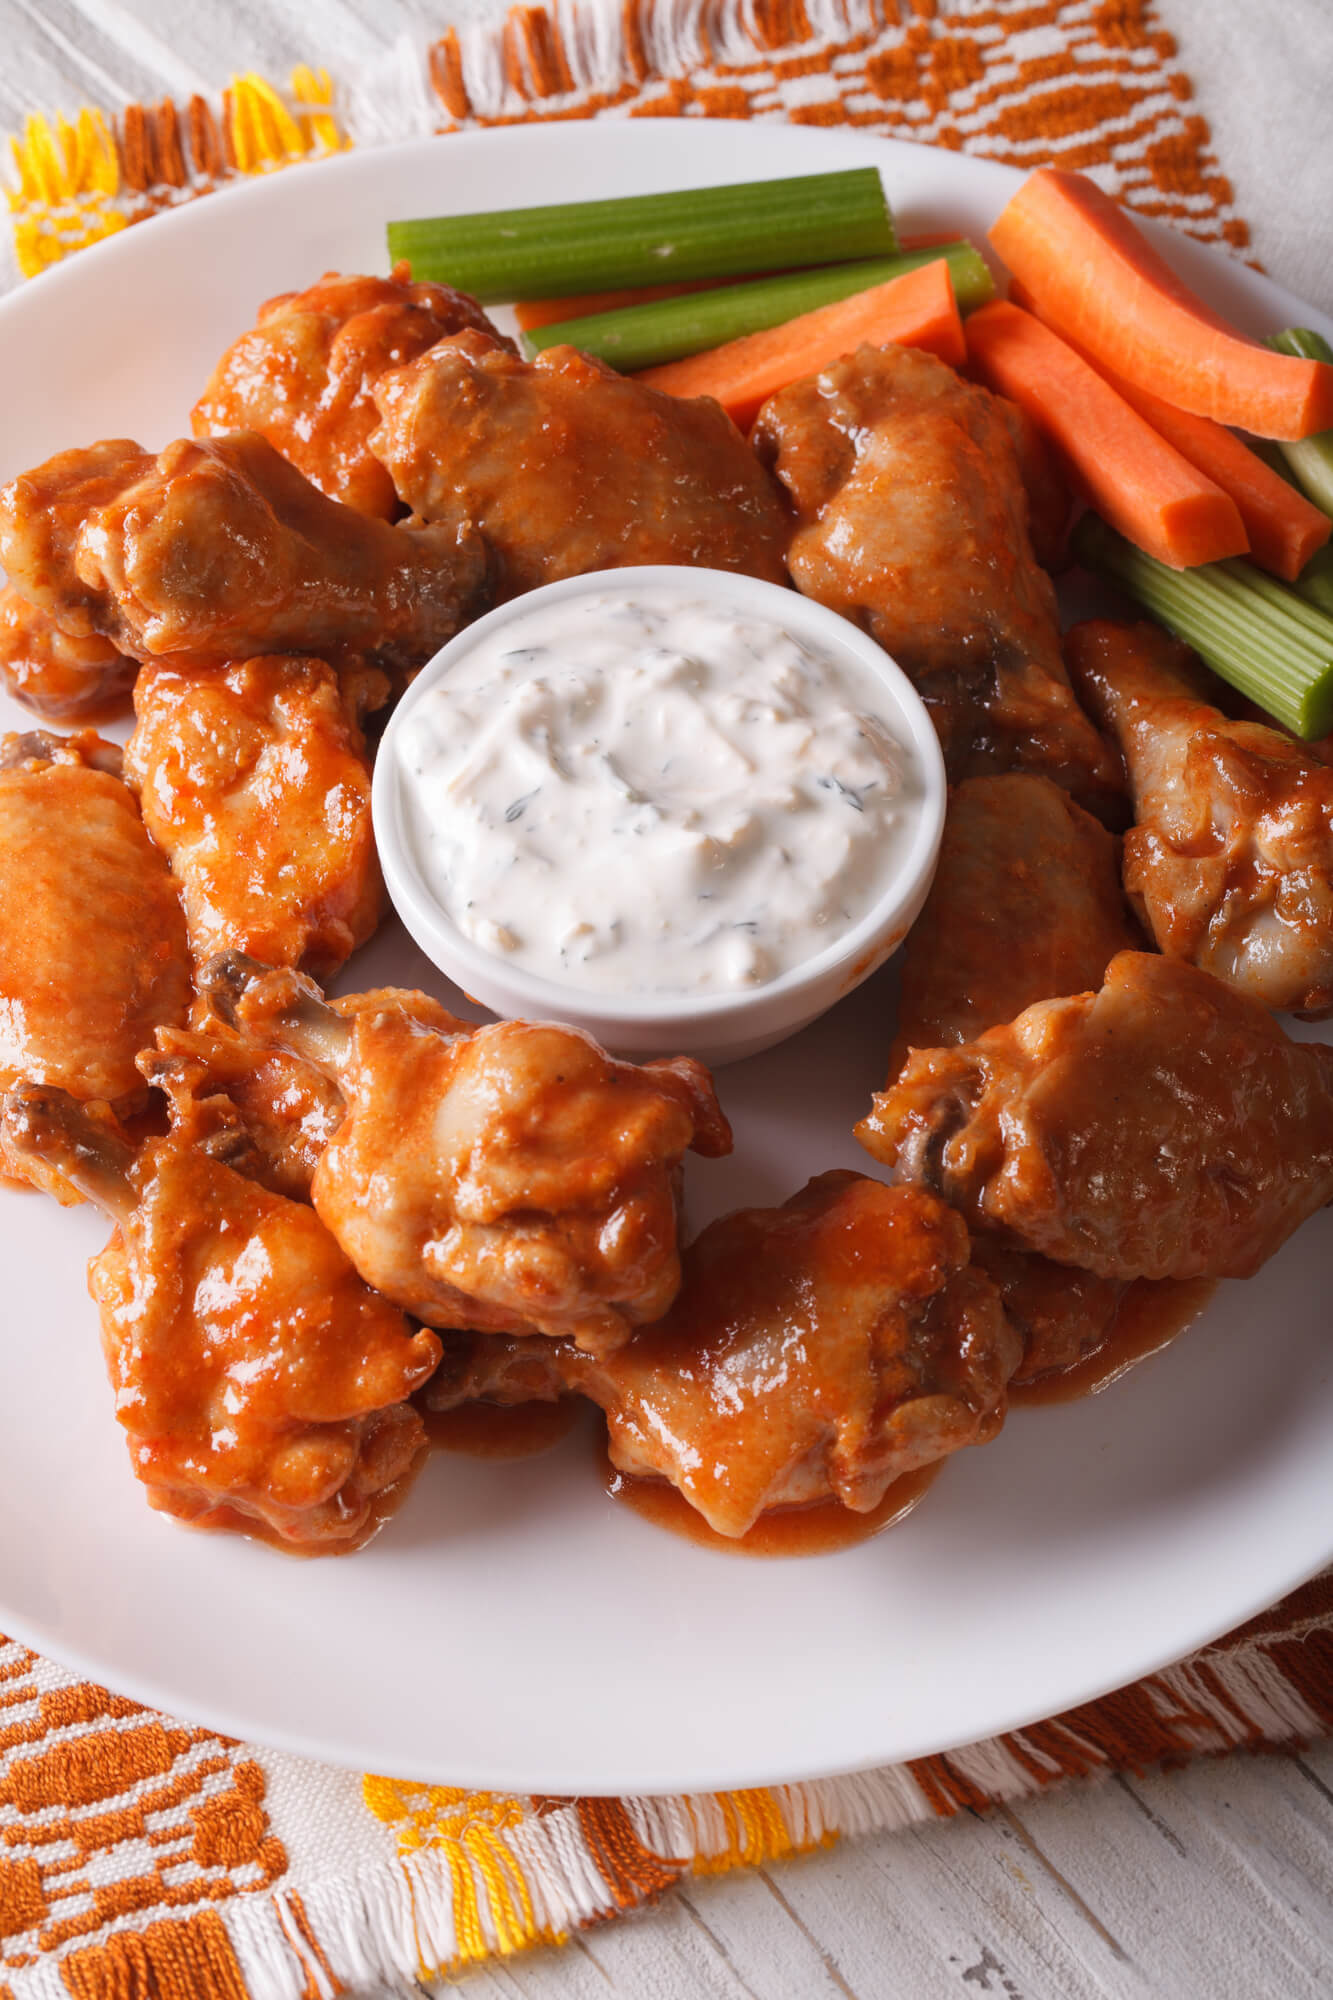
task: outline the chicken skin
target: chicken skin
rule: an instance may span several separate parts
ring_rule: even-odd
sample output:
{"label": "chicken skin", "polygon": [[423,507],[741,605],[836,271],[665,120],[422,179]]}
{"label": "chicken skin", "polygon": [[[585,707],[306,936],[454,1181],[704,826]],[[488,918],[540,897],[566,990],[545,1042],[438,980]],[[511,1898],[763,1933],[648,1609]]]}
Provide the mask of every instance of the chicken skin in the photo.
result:
{"label": "chicken skin", "polygon": [[126,778],[138,795],[145,822],[180,884],[193,955],[198,963],[233,946],[276,966],[293,965],[327,978],[374,932],[384,898],[371,822],[371,778],[362,725],[365,709],[381,706],[389,691],[383,674],[336,671],[317,659],[272,654],[217,668],[190,662],[146,665],[134,690],[136,726],[125,753]]}
{"label": "chicken skin", "polygon": [[0,1092],[23,1081],[56,1086],[80,1100],[99,1099],[129,1110],[145,1096],[135,1060],[159,1026],[181,1024],[189,1002],[190,984],[184,917],[167,865],[145,832],[133,795],[120,780],[120,751],[87,731],[65,739],[38,732],[0,738]]}
{"label": "chicken skin", "polygon": [[413,363],[382,375],[374,392],[383,419],[370,444],[414,513],[454,530],[475,521],[489,550],[492,592],[499,601],[546,583],[604,568],[643,564],[706,565],[782,582],[789,518],[776,487],[724,413],[709,399],[679,399],[623,376],[569,347],[552,348],[528,364],[476,333],[441,342]]}
{"label": "chicken skin", "polygon": [[955,1213],[925,1190],[892,1187],[840,1170],[818,1177],[778,1209],[739,1211],[713,1222],[685,1252],[683,1285],[669,1313],[608,1355],[591,1357],[563,1342],[456,1336],[423,1398],[431,1409],[449,1410],[476,1399],[507,1405],[579,1393],[604,1409],[612,1463],[623,1472],[670,1481],[718,1534],[742,1537],[765,1512],[833,1500],[858,1513],[873,1510],[895,1479],[996,1434],[1006,1411],[1006,1387],[1021,1356],[1020,1342],[986,1276],[969,1263],[968,1230]]}
{"label": "chicken skin", "polygon": [[[159,1030],[156,1037],[157,1057],[141,1056],[140,1068],[154,1086],[164,1091],[182,1119],[191,1105],[212,1106],[214,1116],[224,1101],[239,1120],[251,1148],[245,1172],[273,1191],[308,1203],[318,1159],[344,1118],[345,1104],[336,1082],[306,1058],[238,1031],[213,1011],[207,990],[196,1000],[191,1028]],[[344,1021],[363,1011],[393,1007],[419,1023],[443,1033],[467,1032],[467,1027],[429,995],[401,988],[348,995],[329,1004]]]}
{"label": "chicken skin", "polygon": [[11,586],[0,589],[0,683],[19,703],[50,720],[105,719],[128,707],[138,666],[101,635],[79,637],[63,632],[49,612],[30,603]]}
{"label": "chicken skin", "polygon": [[779,1209],[740,1211],[710,1224],[686,1253],[683,1287],[668,1315],[607,1357],[566,1357],[567,1377],[606,1411],[611,1460],[621,1471],[669,1479],[718,1534],[737,1538],[768,1510],[833,1499],[857,1513],[872,1510],[894,1479],[995,1434],[1005,1414],[1005,1388],[1022,1352],[989,1281],[969,1266],[968,1232],[959,1217],[924,1189],[889,1188],[853,1173],[821,1175]]}
{"label": "chicken skin", "polygon": [[1164,954],[1195,964],[1267,1006],[1320,1018],[1333,1013],[1333,772],[1305,746],[1260,721],[1228,719],[1209,699],[1208,680],[1194,655],[1155,626],[1089,621],[1068,634],[1068,659],[1077,687],[1124,754],[1137,823],[1125,835],[1124,886]]}
{"label": "chicken skin", "polygon": [[268,653],[365,654],[385,668],[417,668],[453,634],[472,609],[484,574],[481,548],[470,528],[390,526],[327,498],[262,437],[242,432],[203,441],[178,440],[157,457],[121,439],[59,454],[0,489],[0,562],[20,591],[74,636],[102,635],[139,661],[180,653],[237,661]]}
{"label": "chicken skin", "polygon": [[1035,1002],[1097,988],[1117,951],[1140,948],[1143,940],[1128,911],[1121,886],[1119,841],[1044,776],[1013,773],[965,780],[950,792],[939,862],[930,895],[903,948],[897,1036],[890,1056],[889,1081],[896,1077],[910,1047],[946,1046],[969,1041],[986,1029],[1010,1020]]}
{"label": "chicken skin", "polygon": [[[1119,841],[1046,777],[1012,773],[966,780],[951,792],[938,868],[927,902],[903,949],[897,1034],[888,1066],[890,1088],[913,1049],[956,1046],[1010,1020],[1035,1003],[1098,988],[1115,953],[1143,944],[1121,891]],[[999,1288],[1010,1318],[1023,1334],[1025,1350],[1018,1383],[1075,1364],[1109,1335],[1125,1286],[1121,1281],[1067,1268],[1040,1256],[978,1239],[973,1254]]]}
{"label": "chicken skin", "polygon": [[466,328],[476,329],[513,351],[474,300],[443,285],[411,281],[409,265],[399,264],[389,278],[329,273],[303,291],[280,294],[261,305],[255,326],[237,339],[223,356],[190,419],[195,437],[245,430],[259,433],[326,495],[367,515],[393,520],[400,507],[391,477],[368,449],[368,437],[379,421],[371,392],[381,373],[410,362],[440,339]]}
{"label": "chicken skin", "polygon": [[686,1058],[639,1066],[613,1061],[581,1030],[515,1021],[444,1029],[423,1024],[391,996],[346,1017],[326,1005],[311,982],[227,955],[205,969],[204,988],[243,1031],[306,1057],[338,1082],[347,1114],[318,1161],[311,1186],[314,1205],[367,1282],[431,1325],[495,1332],[565,1336],[591,1351],[616,1345],[668,1308],[679,1285],[678,1166],[687,1148],[717,1156],[731,1145],[706,1069]]}
{"label": "chicken skin", "polygon": [[5,1098],[4,1129],[10,1150],[29,1153],[68,1174],[118,1225],[107,1248],[90,1266],[89,1283],[101,1317],[104,1356],[133,1465],[153,1507],[198,1526],[256,1533],[310,1553],[337,1552],[364,1540],[375,1501],[407,1474],[424,1449],[424,1428],[405,1400],[435,1369],[441,1348],[435,1334],[410,1328],[400,1312],[364,1285],[313,1210],[269,1192],[229,1165],[238,1135],[227,1123],[200,1116],[146,1145],[139,1159],[109,1141],[80,1107],[60,1092],[29,1086]]}
{"label": "chicken skin", "polygon": [[1186,963],[1125,951],[1112,961],[1100,992],[1044,1002],[960,1047],[913,1051],[900,1077],[856,1128],[860,1142],[900,1180],[936,1188],[979,1230],[995,1231],[1010,1243],[1112,1279],[1251,1276],[1303,1221],[1333,1198],[1333,1047],[1292,1042],[1263,1006]]}
{"label": "chicken skin", "polygon": [[908,672],[931,709],[952,779],[1013,768],[1042,772],[1096,810],[1109,810],[1123,789],[1116,761],[1076,702],[1061,659],[1056,601],[1051,580],[1036,562],[1028,532],[1029,506],[1007,406],[930,356],[906,347],[866,347],[776,394],[759,412],[751,442],[788,491],[798,518],[787,561],[798,589],[865,628]]}

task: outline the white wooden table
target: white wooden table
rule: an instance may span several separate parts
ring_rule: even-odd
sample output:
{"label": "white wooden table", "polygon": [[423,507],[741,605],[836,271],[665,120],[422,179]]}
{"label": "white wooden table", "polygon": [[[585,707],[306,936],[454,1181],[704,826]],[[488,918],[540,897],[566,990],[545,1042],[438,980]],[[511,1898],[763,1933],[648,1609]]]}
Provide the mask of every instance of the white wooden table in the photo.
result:
{"label": "white wooden table", "polygon": [[[779,1867],[686,1884],[657,1907],[551,1950],[473,1972],[447,1989],[467,1995],[577,2000],[924,2000],[973,1994],[1027,2000],[1328,2000],[1333,1993],[1333,1744],[1299,1757],[1234,1757],[1144,1779],[1069,1786],[1021,1808],[849,1844]],[[451,19],[501,11],[506,0],[177,0],[0,0],[0,126],[38,105],[58,109],[215,87],[234,68],[283,72],[295,59],[346,67],[401,32],[436,33]],[[1324,103],[1333,30],[1333,0],[1288,0],[1277,10],[1246,0],[1158,0],[1209,115],[1260,256],[1291,287],[1333,310]]]}
{"label": "white wooden table", "polygon": [[476,1971],[447,1989],[474,2000],[773,2000],[966,2000],[967,1994],[1022,2000],[1325,2000],[1333,1993],[1333,1745],[1324,1743],[1300,1757],[1235,1755],[1170,1773],[1066,1787],[1022,1807],[852,1843],[774,1868],[693,1882],[674,1891],[655,1909],[601,1928],[567,1945]]}

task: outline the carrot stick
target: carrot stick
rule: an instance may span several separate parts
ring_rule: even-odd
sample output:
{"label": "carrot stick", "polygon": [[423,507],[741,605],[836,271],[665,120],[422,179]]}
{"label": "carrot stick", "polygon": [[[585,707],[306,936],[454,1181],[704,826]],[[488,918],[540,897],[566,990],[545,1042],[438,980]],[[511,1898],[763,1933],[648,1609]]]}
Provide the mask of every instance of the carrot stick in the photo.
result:
{"label": "carrot stick", "polygon": [[1030,175],[990,230],[990,242],[1052,326],[1103,366],[1185,411],[1271,438],[1298,439],[1333,425],[1333,365],[1278,354],[1245,337],[1197,298],[1153,249],[1129,215],[1084,175],[1042,168]]}
{"label": "carrot stick", "polygon": [[942,257],[885,283],[789,320],[785,324],[732,341],[723,346],[642,371],[636,378],[680,397],[713,396],[741,428],[747,430],[764,401],[789,383],[816,372],[864,343],[922,346],[956,367],[965,357],[965,340],[947,262]]}
{"label": "carrot stick", "polygon": [[1167,565],[1180,569],[1245,553],[1249,542],[1235,501],[1195,468],[1151,428],[1083,358],[1040,321],[1010,302],[997,302],[971,315],[967,323],[968,358],[987,384],[1020,405],[1054,443],[1078,491],[1129,540]]}
{"label": "carrot stick", "polygon": [[[1295,582],[1311,556],[1331,539],[1333,521],[1229,430],[1208,419],[1178,409],[1102,365],[1097,371],[1178,453],[1235,501],[1249,539],[1251,556],[1258,564],[1289,582]],[[1024,287],[1011,282],[1010,301],[1042,316]]]}
{"label": "carrot stick", "polygon": [[[724,276],[650,286],[633,287],[564,297],[516,302],[512,309],[521,330],[526,332],[568,320],[729,286],[746,280]],[[755,279],[773,274],[755,273],[750,275]]]}

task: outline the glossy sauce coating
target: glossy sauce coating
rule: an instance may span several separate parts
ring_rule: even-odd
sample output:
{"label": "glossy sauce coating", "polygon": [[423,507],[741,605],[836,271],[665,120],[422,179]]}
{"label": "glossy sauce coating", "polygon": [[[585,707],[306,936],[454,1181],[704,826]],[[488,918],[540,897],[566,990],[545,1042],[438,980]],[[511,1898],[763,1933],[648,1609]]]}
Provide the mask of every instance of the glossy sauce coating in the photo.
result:
{"label": "glossy sauce coating", "polygon": [[11,585],[0,590],[0,681],[14,698],[39,715],[56,720],[107,720],[127,711],[137,670],[137,663],[121,654],[111,641],[96,634],[82,638],[62,631],[50,612],[27,601]]}
{"label": "glossy sauce coating", "polygon": [[328,499],[257,433],[240,432],[199,441],[177,440],[156,457],[127,440],[115,440],[59,454],[0,488],[0,562],[24,595],[51,611],[70,633],[101,633],[142,661],[180,652],[231,661],[275,652],[373,654],[377,663],[394,668],[420,667],[472,611],[483,580],[483,553],[471,528],[396,527]]}
{"label": "glossy sauce coating", "polygon": [[1265,1008],[1193,966],[1147,953],[1122,952],[1112,961],[1100,992],[1046,1002],[958,1047],[913,1051],[900,1077],[855,1129],[863,1145],[897,1177],[936,1185],[979,1230],[998,1232],[1010,1243],[1109,1278],[1250,1276],[1279,1248],[1293,1229],[1333,1197],[1333,1047],[1292,1042]]}
{"label": "glossy sauce coating", "polygon": [[510,348],[474,300],[443,285],[411,281],[410,266],[400,263],[388,278],[330,272],[305,290],[277,295],[260,306],[255,326],[226,349],[190,419],[196,437],[245,429],[260,433],[324,493],[365,514],[391,520],[401,510],[391,477],[367,447],[379,418],[370,392],[384,370],[406,364],[441,338],[471,326]]}
{"label": "glossy sauce coating", "polygon": [[199,962],[227,948],[241,949],[270,965],[295,965],[327,978],[375,931],[384,898],[371,822],[370,771],[362,725],[364,707],[381,705],[389,690],[382,674],[336,671],[319,659],[273,654],[223,666],[153,665],[143,668],[134,691],[136,727],[126,750],[126,776],[138,794],[147,828],[169,859],[183,894],[192,951]]}
{"label": "glossy sauce coating", "polygon": [[0,1091],[22,1080],[55,1085],[80,1099],[104,1099],[124,1107],[145,1095],[134,1059],[152,1041],[155,1027],[182,1023],[190,994],[185,925],[176,889],[163,858],[148,838],[131,792],[105,765],[118,765],[119,753],[87,732],[65,739],[38,734],[0,740]]}
{"label": "glossy sauce coating", "polygon": [[856,1513],[835,1500],[778,1509],[762,1514],[744,1534],[734,1538],[717,1533],[675,1487],[660,1479],[640,1478],[620,1471],[603,1458],[603,1479],[608,1494],[647,1522],[702,1547],[727,1554],[764,1558],[789,1558],[827,1554],[854,1547],[901,1523],[922,1499],[941,1469],[939,1462],[902,1475],[888,1486],[881,1500],[870,1510]]}
{"label": "glossy sauce coating", "polygon": [[888,1187],[852,1174],[820,1176],[779,1209],[740,1211],[711,1224],[687,1250],[683,1290],[667,1316],[571,1379],[606,1410],[611,1459],[621,1471],[670,1480],[717,1533],[736,1538],[770,1510],[831,1499],[857,1514],[875,1508],[894,1479],[995,1434],[1004,1418],[1005,1386],[1022,1350],[987,1279],[969,1267],[968,1235],[958,1216],[924,1190]]}
{"label": "glossy sauce coating", "polygon": [[1135,1367],[1170,1344],[1192,1324],[1204,1310],[1216,1289],[1215,1281],[1204,1279],[1137,1281],[1123,1294],[1104,1339],[1075,1364],[1028,1378],[1016,1377],[1010,1385],[1010,1406],[1021,1407],[1071,1401],[1103,1391]]}
{"label": "glossy sauce coating", "polygon": [[551,348],[528,364],[479,334],[465,333],[436,345],[408,367],[383,374],[374,391],[383,421],[370,442],[407,504],[425,520],[451,525],[473,521],[487,544],[492,594],[499,601],[560,578],[631,564],[679,564],[730,569],[784,583],[789,519],[779,491],[724,412],[710,399],[675,399],[568,347]]}
{"label": "glossy sauce coating", "polygon": [[1086,702],[1119,744],[1127,766],[1136,822],[1124,836],[1124,886],[1161,951],[1207,970],[1267,1007],[1320,1018],[1333,1013],[1333,774],[1312,749],[1262,720],[1232,720],[1209,697],[1219,691],[1191,651],[1148,623],[1125,626],[1098,619],[1075,627],[1065,641],[1071,670]]}

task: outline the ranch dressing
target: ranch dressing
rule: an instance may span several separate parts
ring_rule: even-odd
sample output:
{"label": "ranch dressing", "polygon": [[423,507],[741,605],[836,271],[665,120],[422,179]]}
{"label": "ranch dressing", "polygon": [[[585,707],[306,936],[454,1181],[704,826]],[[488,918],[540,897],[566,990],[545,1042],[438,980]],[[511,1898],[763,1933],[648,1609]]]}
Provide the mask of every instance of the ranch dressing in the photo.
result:
{"label": "ranch dressing", "polygon": [[477,945],[535,974],[594,993],[724,996],[765,985],[824,951],[867,914],[894,872],[922,791],[913,753],[884,720],[892,705],[872,672],[796,638],[777,622],[706,600],[685,569],[679,586],[625,584],[546,603],[485,633],[403,719],[399,755],[410,833],[423,879],[456,926]]}

